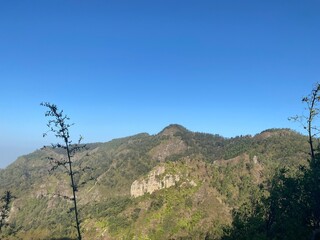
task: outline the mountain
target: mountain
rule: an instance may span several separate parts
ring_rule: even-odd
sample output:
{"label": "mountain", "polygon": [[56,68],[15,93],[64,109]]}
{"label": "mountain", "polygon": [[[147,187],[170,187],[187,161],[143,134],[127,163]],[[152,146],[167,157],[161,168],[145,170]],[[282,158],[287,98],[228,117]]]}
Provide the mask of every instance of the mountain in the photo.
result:
{"label": "mountain", "polygon": [[[270,129],[253,136],[248,135],[230,138],[204,133],[192,132],[176,123],[165,128],[155,136],[144,133],[103,143],[94,143],[88,144],[74,156],[74,167],[80,171],[75,176],[78,189],[77,198],[80,209],[80,216],[84,239],[220,239],[223,234],[223,228],[231,223],[231,211],[250,199],[273,175],[276,169],[282,166],[290,168],[306,163],[308,158],[308,143],[306,137],[289,129]],[[50,167],[48,157],[59,159],[66,156],[63,151],[46,147],[19,158],[7,168],[0,171],[0,194],[9,189],[15,198],[12,203],[8,220],[10,226],[7,230],[5,239],[75,239],[75,227],[74,229],[69,179],[61,168],[49,174]]]}

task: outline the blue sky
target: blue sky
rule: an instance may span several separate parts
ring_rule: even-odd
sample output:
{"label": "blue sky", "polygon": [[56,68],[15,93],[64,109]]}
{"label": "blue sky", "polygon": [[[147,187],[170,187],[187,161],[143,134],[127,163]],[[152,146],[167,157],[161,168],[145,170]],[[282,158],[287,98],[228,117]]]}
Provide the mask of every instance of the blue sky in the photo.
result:
{"label": "blue sky", "polygon": [[42,133],[46,131],[45,109],[38,104],[43,101],[49,101],[64,109],[76,125],[70,131],[76,140],[81,133],[86,142],[105,141],[142,132],[155,134],[171,123],[178,123],[193,131],[215,133],[228,137],[244,134],[256,134],[268,128],[287,127],[299,130],[299,125],[287,121],[288,116],[303,113],[302,97],[310,92],[314,83],[320,80],[320,1],[255,1],[215,0],[205,1],[173,0],[151,1],[61,1],[19,1],[11,0],[0,2],[0,76],[1,82],[0,107],[1,111],[0,126],[0,167],[5,167],[19,156],[56,141],[53,137],[42,138]]}

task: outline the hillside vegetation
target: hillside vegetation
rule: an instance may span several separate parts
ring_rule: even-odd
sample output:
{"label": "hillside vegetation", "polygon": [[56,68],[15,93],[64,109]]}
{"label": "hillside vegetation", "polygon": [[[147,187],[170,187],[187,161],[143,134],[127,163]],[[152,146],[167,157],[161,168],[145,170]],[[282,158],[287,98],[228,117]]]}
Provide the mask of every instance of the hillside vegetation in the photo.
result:
{"label": "hillside vegetation", "polygon": [[[278,169],[286,165],[289,174],[294,175],[298,165],[307,165],[308,153],[308,144],[307,137],[288,129],[275,129],[267,130],[255,136],[241,136],[230,138],[204,133],[192,132],[179,125],[170,125],[154,136],[144,133],[103,143],[89,144],[74,156],[74,164],[89,169],[74,176],[78,187],[77,192],[83,238],[85,239],[222,239],[231,223],[233,210],[238,209],[254,198],[258,199]],[[14,196],[8,220],[9,225],[3,232],[4,239],[75,239],[77,230],[72,226],[71,213],[65,210],[73,207],[70,200],[71,194],[67,176],[60,170],[48,175],[50,167],[46,158],[49,156],[58,158],[63,156],[63,152],[47,147],[19,158],[12,164],[0,172],[0,193],[10,190]],[[132,194],[132,190],[142,192],[139,196]],[[136,180],[135,189],[130,188]]]}

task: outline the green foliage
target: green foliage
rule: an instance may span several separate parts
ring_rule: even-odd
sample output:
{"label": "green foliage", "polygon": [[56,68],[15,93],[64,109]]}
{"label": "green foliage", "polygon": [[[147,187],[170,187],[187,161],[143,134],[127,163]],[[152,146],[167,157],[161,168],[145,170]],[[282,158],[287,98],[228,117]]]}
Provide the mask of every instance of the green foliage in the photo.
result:
{"label": "green foliage", "polygon": [[253,201],[244,204],[238,209],[233,212],[233,224],[231,228],[227,229],[227,233],[225,239],[305,239],[305,236],[310,236],[312,228],[310,227],[311,222],[308,215],[308,211],[312,209],[308,207],[308,201],[306,201],[307,193],[303,190],[306,186],[310,186],[305,180],[306,175],[302,171],[301,175],[289,176],[287,169],[281,169],[273,178],[270,184],[269,195],[263,194],[253,197]]}
{"label": "green foliage", "polygon": [[[274,130],[255,136],[242,136],[230,139],[215,135],[191,132],[175,126],[175,129],[167,128],[165,132],[155,135],[141,134],[104,143],[88,144],[82,149],[75,153],[73,165],[76,170],[89,167],[94,170],[78,172],[74,179],[78,189],[77,195],[82,222],[82,229],[85,239],[100,239],[106,236],[111,239],[219,239],[226,233],[222,230],[231,222],[230,209],[240,209],[244,203],[254,207],[254,199],[268,199],[268,189],[271,185],[271,177],[277,167],[289,164],[293,167],[306,158],[306,154],[300,152],[307,152],[306,137],[287,130]],[[9,224],[17,226],[15,236],[25,239],[76,238],[76,232],[73,226],[68,225],[72,220],[72,202],[63,196],[71,196],[69,185],[65,185],[67,178],[62,169],[49,176],[46,172],[50,169],[46,157],[65,157],[62,151],[48,147],[21,158],[6,169],[0,172],[0,190],[12,189],[17,197],[12,205],[14,206]],[[169,153],[160,161],[167,171],[163,174],[179,175],[180,179],[175,186],[136,198],[130,198],[130,187],[133,181],[147,176],[150,170],[159,164],[158,152],[175,147],[181,140],[185,147],[178,153]],[[239,223],[244,215],[239,215]],[[267,212],[262,210],[261,216]],[[288,155],[284,152],[288,148]],[[253,161],[255,156],[257,163]]]}
{"label": "green foliage", "polygon": [[13,197],[10,191],[5,191],[3,195],[0,199],[0,238],[2,234],[4,228],[8,227],[9,223],[8,225],[7,220],[9,216],[10,205]]}
{"label": "green foliage", "polygon": [[88,206],[83,206],[81,209],[82,214],[88,216],[92,218],[102,219],[103,218],[115,218],[121,214],[126,208],[132,204],[132,200],[128,197],[113,197],[115,198],[110,198],[101,202],[97,202],[94,204],[86,205]]}
{"label": "green foliage", "polygon": [[139,213],[140,215],[141,209],[139,208],[135,208],[131,215],[132,220],[135,221],[139,218]]}
{"label": "green foliage", "polygon": [[251,148],[253,143],[254,143],[254,139],[250,136],[249,135],[247,136],[240,136],[233,138],[227,140],[228,150],[224,152],[223,157],[225,159],[229,159],[234,158],[246,152]]}
{"label": "green foliage", "polygon": [[[303,98],[303,102],[307,104],[308,116],[294,117],[293,120],[306,120],[302,123],[308,131],[308,140],[311,158],[308,164],[293,165],[292,169],[279,167],[276,173],[267,184],[266,193],[254,198],[254,201],[243,204],[237,209],[233,210],[233,224],[225,230],[225,235],[223,239],[289,239],[318,239],[315,235],[320,229],[320,164],[319,141],[317,148],[314,139],[317,135],[317,126],[314,126],[314,121],[319,113],[319,109],[318,105],[320,101],[319,93],[320,91],[320,84],[317,84],[308,97]],[[284,150],[284,154],[278,153],[277,157],[284,159],[289,156],[294,152],[293,147]],[[276,131],[262,133],[262,135],[269,137],[275,133],[278,135],[275,141],[279,140],[279,133]],[[275,145],[267,145],[272,142],[265,142],[265,148],[270,151],[270,147]],[[277,145],[281,150],[285,144],[280,141]],[[280,132],[280,136],[287,133],[289,132]],[[295,141],[290,141],[292,147]]]}
{"label": "green foliage", "polygon": [[159,197],[161,198],[157,198],[153,200],[152,199],[149,209],[151,211],[157,211],[157,210],[161,209],[162,205],[163,207],[164,202],[163,198]]}
{"label": "green foliage", "polygon": [[129,226],[130,226],[130,221],[127,217],[123,216],[115,216],[108,218],[109,227],[108,225],[109,231],[112,234],[119,232],[119,230],[123,229]]}

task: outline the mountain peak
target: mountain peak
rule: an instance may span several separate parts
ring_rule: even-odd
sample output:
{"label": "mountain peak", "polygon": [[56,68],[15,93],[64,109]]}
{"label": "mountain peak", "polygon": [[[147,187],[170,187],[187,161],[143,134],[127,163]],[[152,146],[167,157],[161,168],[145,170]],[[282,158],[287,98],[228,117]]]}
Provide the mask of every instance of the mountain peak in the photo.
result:
{"label": "mountain peak", "polygon": [[172,136],[178,132],[188,132],[188,130],[184,127],[182,125],[176,124],[171,124],[169,125],[162,130],[159,134],[159,135],[168,136]]}
{"label": "mountain peak", "polygon": [[286,128],[271,128],[273,129],[268,129],[263,131],[260,133],[256,135],[256,137],[264,139],[274,136],[289,136],[293,134],[297,134],[298,133],[290,129]]}

